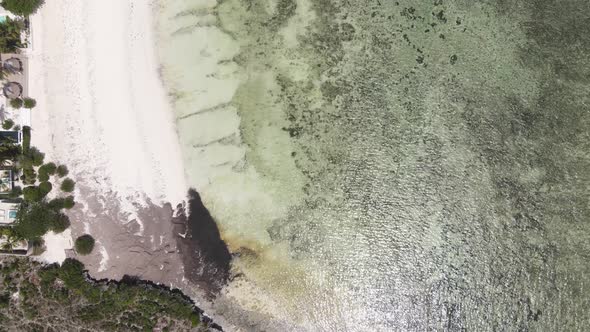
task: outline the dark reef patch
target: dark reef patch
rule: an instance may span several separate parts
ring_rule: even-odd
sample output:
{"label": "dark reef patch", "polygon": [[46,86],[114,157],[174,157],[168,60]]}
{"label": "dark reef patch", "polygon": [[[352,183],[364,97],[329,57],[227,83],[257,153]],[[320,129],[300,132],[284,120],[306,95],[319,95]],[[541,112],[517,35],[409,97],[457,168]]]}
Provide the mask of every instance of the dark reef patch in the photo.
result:
{"label": "dark reef patch", "polygon": [[199,194],[196,190],[190,189],[188,193],[188,219],[186,215],[186,207],[179,207],[178,214],[174,221],[179,235],[177,241],[183,261],[185,278],[203,289],[209,298],[213,298],[227,282],[230,276],[230,268],[231,256],[227,246],[221,238],[219,230],[215,221],[203,203]]}

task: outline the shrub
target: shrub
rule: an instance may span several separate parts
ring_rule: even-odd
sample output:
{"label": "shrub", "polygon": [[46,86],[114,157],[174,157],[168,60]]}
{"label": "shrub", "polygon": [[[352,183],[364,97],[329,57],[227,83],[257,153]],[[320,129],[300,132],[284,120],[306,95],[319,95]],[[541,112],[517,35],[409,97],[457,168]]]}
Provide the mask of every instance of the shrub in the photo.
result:
{"label": "shrub", "polygon": [[44,4],[44,0],[2,0],[1,6],[7,10],[17,15],[22,16],[28,16],[33,14]]}
{"label": "shrub", "polygon": [[22,99],[18,98],[15,98],[10,100],[10,106],[16,109],[18,109],[22,108],[23,104],[24,103]]}
{"label": "shrub", "polygon": [[36,100],[32,98],[26,97],[25,97],[23,101],[23,104],[25,108],[30,109],[34,108],[36,105]]}
{"label": "shrub", "polygon": [[10,130],[14,125],[14,121],[10,119],[8,119],[3,122],[2,127],[5,130]]}
{"label": "shrub", "polygon": [[65,179],[64,179],[61,185],[61,190],[65,192],[71,192],[73,191],[75,187],[75,183],[72,179],[68,178],[67,178]]}
{"label": "shrub", "polygon": [[68,209],[70,209],[74,207],[75,205],[74,197],[70,195],[71,196],[66,197],[64,200],[63,204],[63,208]]}
{"label": "shrub", "polygon": [[77,253],[83,255],[87,255],[91,253],[94,247],[95,243],[95,241],[93,237],[87,234],[86,234],[77,238],[75,242],[75,249]]}
{"label": "shrub", "polygon": [[39,188],[40,192],[43,196],[44,198],[52,189],[52,185],[50,182],[44,181],[46,182],[42,182],[39,184]]}
{"label": "shrub", "polygon": [[59,177],[64,177],[68,175],[69,174],[69,170],[68,170],[67,166],[63,165],[61,165],[57,167],[56,172]]}

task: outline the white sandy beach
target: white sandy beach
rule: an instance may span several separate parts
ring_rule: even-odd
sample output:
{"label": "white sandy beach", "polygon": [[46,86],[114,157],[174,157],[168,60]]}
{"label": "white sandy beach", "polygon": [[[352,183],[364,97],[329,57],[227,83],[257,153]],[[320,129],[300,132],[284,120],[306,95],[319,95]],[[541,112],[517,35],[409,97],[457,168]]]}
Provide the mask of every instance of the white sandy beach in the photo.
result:
{"label": "white sandy beach", "polygon": [[[122,225],[134,219],[135,235],[141,236],[145,227],[136,210],[151,202],[157,205],[167,201],[174,205],[184,201],[187,188],[173,117],[158,75],[157,60],[153,40],[151,2],[142,0],[128,1],[111,0],[103,1],[80,1],[52,0],[46,2],[39,14],[32,17],[32,47],[30,53],[30,95],[39,101],[32,113],[32,143],[46,153],[46,160],[66,164],[70,170],[70,176],[77,182],[76,199],[78,203],[75,209],[85,220],[72,220],[72,238],[87,230],[102,244],[108,239],[101,239],[105,225],[98,225],[97,220],[105,218],[119,221]],[[65,259],[64,249],[50,244],[73,243],[67,239],[69,233],[64,233],[64,241],[50,241],[45,258],[52,261]],[[100,266],[107,271],[110,263],[117,255],[98,247],[95,254],[103,253]],[[90,200],[96,200],[104,212],[88,205]]]}

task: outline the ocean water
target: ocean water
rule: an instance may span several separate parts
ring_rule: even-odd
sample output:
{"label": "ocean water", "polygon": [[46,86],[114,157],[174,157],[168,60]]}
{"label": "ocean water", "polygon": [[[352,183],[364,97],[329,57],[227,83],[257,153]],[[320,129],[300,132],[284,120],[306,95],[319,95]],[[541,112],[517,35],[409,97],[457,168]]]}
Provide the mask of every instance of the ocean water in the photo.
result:
{"label": "ocean water", "polygon": [[179,0],[159,2],[156,9],[161,72],[174,108],[188,179],[217,223],[222,237],[232,254],[232,277],[211,304],[211,315],[222,318],[228,330],[295,331],[584,331],[590,324],[590,70],[590,3],[584,0],[424,0]]}

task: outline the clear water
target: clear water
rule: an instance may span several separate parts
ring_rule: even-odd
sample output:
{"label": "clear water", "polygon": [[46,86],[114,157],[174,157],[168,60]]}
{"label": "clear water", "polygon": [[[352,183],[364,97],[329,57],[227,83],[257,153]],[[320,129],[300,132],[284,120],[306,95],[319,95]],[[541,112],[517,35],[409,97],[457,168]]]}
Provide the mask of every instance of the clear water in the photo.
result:
{"label": "clear water", "polygon": [[220,226],[222,236],[236,256],[232,264],[236,276],[213,303],[213,315],[221,316],[231,329],[278,331],[290,330],[393,331],[584,331],[590,323],[590,158],[589,59],[590,45],[589,2],[576,0],[433,1],[261,0],[186,1],[161,1],[158,26],[164,78],[174,104],[189,179]]}

